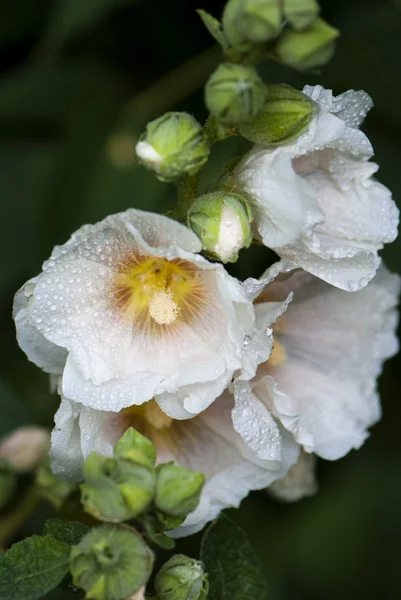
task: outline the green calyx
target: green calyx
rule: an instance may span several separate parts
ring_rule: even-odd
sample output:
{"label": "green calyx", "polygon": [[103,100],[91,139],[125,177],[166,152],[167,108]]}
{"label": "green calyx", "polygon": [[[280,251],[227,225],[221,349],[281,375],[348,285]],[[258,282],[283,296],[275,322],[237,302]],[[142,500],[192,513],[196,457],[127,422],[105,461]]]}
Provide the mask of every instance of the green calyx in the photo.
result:
{"label": "green calyx", "polygon": [[252,211],[246,200],[241,195],[220,191],[204,195],[196,199],[189,208],[187,219],[187,224],[196,234],[202,242],[204,253],[224,263],[235,262],[238,258],[239,250],[250,246],[252,239],[251,225],[252,219]]}
{"label": "green calyx", "polygon": [[257,44],[264,43],[276,37],[280,32],[282,24],[281,0],[229,0],[225,7],[222,19],[224,33],[227,39],[234,48],[245,49],[253,44]]}
{"label": "green calyx", "polygon": [[115,446],[113,458],[102,457],[96,453],[91,453],[85,462],[84,469],[85,482],[81,486],[81,492],[82,502],[86,511],[96,518],[104,521],[117,522],[125,521],[135,517],[143,512],[152,501],[156,486],[155,459],[156,454],[153,444],[146,438],[134,430],[130,428]]}
{"label": "green calyx", "polygon": [[266,88],[264,84],[253,67],[249,67],[228,63],[222,63],[215,71],[209,79],[205,87],[205,99],[206,105],[212,116],[216,117],[220,121],[226,125],[234,125],[238,123],[249,121],[259,110],[262,107],[266,97]]}
{"label": "green calyx", "polygon": [[316,111],[316,107],[312,101],[303,93],[285,84],[273,84],[267,86],[268,91],[267,100],[264,106],[253,120],[240,126],[240,131],[243,136],[255,143],[260,143],[270,145],[281,145],[292,141],[307,129]]}
{"label": "green calyx", "polygon": [[153,555],[139,534],[134,529],[124,529],[117,526],[105,525],[90,531],[77,546],[73,546],[71,553],[70,568],[74,584],[86,591],[86,598],[96,600],[120,600],[132,595],[145,585],[151,573],[153,562]]}
{"label": "green calyx", "polygon": [[200,473],[169,463],[166,463],[156,466],[157,477],[156,490],[154,500],[155,507],[161,513],[169,517],[185,517],[197,507],[204,484],[204,475]]}
{"label": "green calyx", "polygon": [[317,18],[310,27],[301,31],[297,31],[294,29],[287,29],[280,37],[275,48],[275,54],[280,61],[294,68],[302,71],[312,69],[323,66],[332,58],[335,50],[335,41],[339,35],[339,31],[328,25],[323,19]]}
{"label": "green calyx", "polygon": [[136,148],[136,153],[139,160],[145,166],[154,171],[158,178],[163,181],[174,181],[186,175],[194,175],[203,165],[207,160],[209,153],[209,148],[204,135],[202,126],[189,114],[181,112],[169,112],[148,124],[145,133],[141,136]]}
{"label": "green calyx", "polygon": [[187,557],[184,555],[174,555],[171,559],[164,564],[156,576],[155,581],[155,588],[158,600],[206,600],[208,593],[208,585],[207,576],[204,572],[203,566],[201,562]]}
{"label": "green calyx", "polygon": [[283,0],[283,8],[285,16],[291,26],[297,30],[302,30],[312,25],[318,16],[320,11],[320,8],[317,0]]}

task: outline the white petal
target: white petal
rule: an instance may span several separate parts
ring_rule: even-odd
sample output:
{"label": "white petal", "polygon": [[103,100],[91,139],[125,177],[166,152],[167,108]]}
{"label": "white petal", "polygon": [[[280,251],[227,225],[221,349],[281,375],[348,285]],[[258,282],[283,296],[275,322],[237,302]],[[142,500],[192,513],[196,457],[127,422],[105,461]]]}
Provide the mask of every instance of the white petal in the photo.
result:
{"label": "white petal", "polygon": [[[275,367],[269,367],[268,372],[276,379],[281,395],[274,389],[273,402],[273,413],[306,449],[330,460],[340,458],[352,448],[358,448],[367,437],[367,430],[380,416],[380,407],[376,389],[376,378],[380,374],[384,360],[396,353],[398,345],[395,333],[397,318],[396,307],[400,284],[398,276],[390,274],[382,267],[376,277],[367,287],[355,294],[347,294],[305,274],[296,273],[297,287],[293,301],[278,323],[277,337],[285,350],[288,360]],[[291,288],[291,277],[281,283],[281,293],[287,293]],[[300,284],[304,277],[304,287]]]}
{"label": "white petal", "polygon": [[234,179],[240,192],[244,194],[252,205],[254,216],[254,224],[259,236],[267,247],[276,248],[292,243],[306,227],[321,221],[323,216],[317,204],[311,195],[308,187],[303,185],[302,181],[296,174],[293,169],[290,155],[279,150],[271,152],[257,146],[244,160],[236,170],[234,174]]}
{"label": "white petal", "polygon": [[62,399],[60,406],[55,416],[55,427],[51,436],[51,448],[50,452],[52,471],[61,478],[74,481],[79,481],[82,477],[82,473],[84,458],[81,445],[81,435],[79,423],[79,419],[81,407],[77,404],[66,399]]}
{"label": "white petal", "polygon": [[67,354],[66,350],[48,341],[35,325],[35,321],[32,316],[32,306],[31,299],[35,289],[37,278],[33,278],[26,283],[15,295],[13,310],[13,315],[15,322],[18,343],[31,361],[48,373],[56,375],[61,374],[66,360]]}
{"label": "white petal", "polygon": [[315,455],[301,452],[298,459],[297,463],[291,467],[288,473],[282,478],[272,483],[268,488],[268,492],[274,497],[285,502],[292,502],[300,500],[305,497],[313,495],[317,492],[317,484],[315,476],[315,467],[316,459]]}

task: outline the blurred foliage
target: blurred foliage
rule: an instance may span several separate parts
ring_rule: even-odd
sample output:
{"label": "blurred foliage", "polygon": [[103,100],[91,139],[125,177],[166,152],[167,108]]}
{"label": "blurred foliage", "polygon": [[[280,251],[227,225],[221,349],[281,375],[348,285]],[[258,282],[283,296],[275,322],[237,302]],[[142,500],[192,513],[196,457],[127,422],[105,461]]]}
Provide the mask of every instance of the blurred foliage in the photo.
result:
{"label": "blurred foliage", "polygon": [[[134,143],[147,121],[167,110],[189,110],[201,121],[205,116],[201,87],[219,60],[219,53],[194,10],[200,6],[218,16],[224,1],[174,0],[3,0],[0,13],[0,180],[2,199],[0,205],[0,308],[1,330],[0,361],[0,434],[26,422],[51,426],[58,399],[50,394],[47,378],[29,363],[17,346],[11,315],[12,295],[27,279],[35,275],[55,244],[63,243],[75,228],[131,206],[165,213],[174,203],[174,187],[158,182],[151,173],[132,164]],[[309,600],[399,598],[401,594],[398,539],[401,535],[401,406],[401,366],[399,356],[386,365],[381,382],[384,416],[363,449],[334,464],[319,462],[320,494],[291,506],[277,504],[263,492],[252,494],[234,515],[249,534],[270,582],[270,600]],[[401,73],[399,67],[401,44],[401,2],[397,0],[324,0],[323,16],[342,32],[335,58],[321,75],[303,75],[267,62],[261,70],[267,82],[285,82],[295,86],[320,83],[339,93],[349,88],[367,90],[376,103],[364,126],[375,147],[380,180],[393,190],[396,201],[400,203],[399,151],[401,135]],[[243,140],[235,137],[216,146],[202,186],[204,192],[225,162],[245,149]],[[272,257],[265,249],[255,248],[244,254],[233,270],[239,276],[258,275]],[[401,272],[401,238],[382,252],[391,270]],[[20,534],[39,533],[49,509],[42,506]],[[179,543],[179,550],[197,556],[198,537]],[[47,597],[63,599],[63,591]]]}

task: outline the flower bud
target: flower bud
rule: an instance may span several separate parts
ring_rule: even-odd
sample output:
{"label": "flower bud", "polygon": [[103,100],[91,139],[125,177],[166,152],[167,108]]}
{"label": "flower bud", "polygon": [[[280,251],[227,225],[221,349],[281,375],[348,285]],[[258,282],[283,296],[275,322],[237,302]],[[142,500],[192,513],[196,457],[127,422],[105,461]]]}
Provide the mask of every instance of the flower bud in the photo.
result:
{"label": "flower bud", "polygon": [[225,7],[222,19],[223,28],[225,36],[233,47],[240,48],[247,44],[254,44],[263,43],[275,37],[280,33],[282,20],[281,7],[281,0],[229,0]]}
{"label": "flower bud", "polygon": [[155,487],[155,472],[153,467],[136,461],[122,458],[107,458],[92,452],[86,460],[84,466],[85,483],[80,486],[82,502],[86,511],[96,518],[106,521],[115,522],[125,521],[133,518],[145,510],[153,498]]}
{"label": "flower bud", "polygon": [[241,134],[252,142],[273,145],[278,145],[287,143],[299,136],[302,132],[306,130],[314,115],[316,108],[313,102],[303,93],[285,84],[273,84],[267,86],[268,92],[267,100],[264,106],[252,121],[240,125],[240,130]]}
{"label": "flower bud", "polygon": [[163,181],[173,181],[187,174],[192,175],[196,173],[208,159],[209,150],[202,127],[191,115],[181,112],[169,112],[147,124],[146,131],[141,137],[136,146],[136,153],[141,163],[155,172],[158,178]]}
{"label": "flower bud", "polygon": [[74,585],[85,590],[87,599],[100,600],[119,600],[131,596],[140,591],[147,581],[150,575],[153,563],[153,555],[139,534],[134,529],[125,529],[110,525],[104,525],[90,531],[81,541],[78,545],[73,547],[71,552],[70,567]]}
{"label": "flower bud", "polygon": [[266,88],[264,84],[253,67],[249,67],[228,63],[222,63],[214,72],[209,79],[205,87],[205,99],[206,105],[211,114],[225,124],[232,125],[250,120],[262,107],[266,97]]}
{"label": "flower bud", "polygon": [[31,426],[19,428],[0,440],[0,457],[4,457],[8,459],[14,470],[18,472],[28,472],[34,469],[39,463],[48,449],[50,440],[50,434],[45,428]]}
{"label": "flower bud", "polygon": [[157,476],[156,491],[154,500],[156,508],[163,513],[175,517],[181,517],[186,516],[195,509],[199,502],[200,495],[204,484],[204,475],[176,465],[172,463],[158,464],[157,471]]}
{"label": "flower bud", "polygon": [[37,471],[36,480],[37,488],[40,495],[53,505],[55,508],[60,509],[68,498],[77,488],[77,484],[60,479],[53,474],[50,467],[50,460],[48,459],[42,463]]}
{"label": "flower bud", "polygon": [[133,461],[150,467],[154,467],[156,460],[156,450],[154,445],[147,437],[142,435],[132,427],[130,427],[119,440],[114,447],[114,454],[115,458],[121,458]]}
{"label": "flower bud", "polygon": [[301,71],[323,66],[332,58],[335,48],[335,41],[339,34],[338,30],[328,25],[326,22],[319,18],[308,28],[302,31],[298,31],[291,29],[286,30],[279,39],[275,48],[275,53],[278,59],[284,63],[292,67]]}
{"label": "flower bud", "polygon": [[198,561],[182,555],[173,555],[162,567],[156,576],[154,585],[158,600],[206,600],[208,593],[208,585],[207,576],[204,572],[202,563]]}
{"label": "flower bud", "polygon": [[317,0],[283,0],[283,6],[285,17],[293,28],[297,30],[302,30],[312,25],[318,16],[320,9]]}
{"label": "flower bud", "polygon": [[16,477],[15,473],[12,468],[11,464],[5,459],[0,459],[0,510],[7,504],[11,497],[16,485]]}
{"label": "flower bud", "polygon": [[188,225],[202,241],[204,251],[212,257],[225,263],[234,262],[238,259],[238,253],[241,248],[248,247],[252,241],[251,225],[252,217],[251,209],[245,199],[238,195],[224,192],[214,192],[203,196],[195,200],[188,211]]}

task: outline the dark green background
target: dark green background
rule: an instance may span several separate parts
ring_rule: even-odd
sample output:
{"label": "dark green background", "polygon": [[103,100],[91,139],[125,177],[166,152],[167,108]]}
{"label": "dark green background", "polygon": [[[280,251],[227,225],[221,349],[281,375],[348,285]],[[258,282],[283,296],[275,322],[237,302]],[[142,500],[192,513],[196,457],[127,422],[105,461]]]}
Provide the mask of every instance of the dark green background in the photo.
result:
{"label": "dark green background", "polygon": [[[200,6],[219,16],[223,1],[182,0],[2,0],[0,11],[0,333],[0,435],[25,421],[51,425],[58,399],[49,395],[47,377],[29,363],[18,348],[10,315],[13,294],[27,279],[36,274],[55,244],[64,242],[75,228],[131,206],[164,213],[174,202],[174,188],[156,181],[148,171],[133,167],[131,149],[146,121],[169,109],[187,109],[201,120],[205,117],[201,90],[207,75],[219,61],[219,54],[194,11]],[[315,497],[287,507],[269,499],[265,493],[253,493],[232,516],[245,527],[262,562],[270,585],[270,598],[280,600],[355,599],[393,599],[401,597],[400,556],[401,518],[400,361],[397,357],[387,364],[381,382],[384,416],[363,448],[336,463],[319,463],[320,493]],[[261,67],[266,80],[284,82],[300,87],[306,83],[321,83],[339,93],[349,88],[367,90],[376,103],[364,126],[375,148],[380,180],[392,189],[397,203],[401,198],[400,138],[401,134],[401,0],[328,0],[322,3],[324,17],[342,31],[336,56],[321,76],[305,76],[269,63]],[[235,271],[239,276],[258,275],[271,259],[266,251],[257,250],[251,261],[246,253]],[[233,139],[215,147],[208,177],[227,159],[241,150],[241,141]],[[382,252],[390,269],[401,272],[400,240]],[[26,524],[24,534],[40,529],[44,508]],[[179,548],[196,554],[197,538],[183,543]],[[61,598],[59,591],[48,598]]]}

